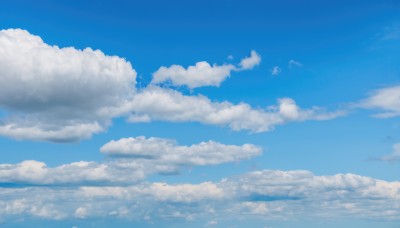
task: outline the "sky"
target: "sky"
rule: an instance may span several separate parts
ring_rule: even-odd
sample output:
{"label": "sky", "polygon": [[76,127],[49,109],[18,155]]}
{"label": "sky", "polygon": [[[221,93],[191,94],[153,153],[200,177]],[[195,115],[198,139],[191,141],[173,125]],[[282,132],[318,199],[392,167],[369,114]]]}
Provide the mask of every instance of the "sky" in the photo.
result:
{"label": "sky", "polygon": [[400,1],[374,1],[258,1],[254,0],[186,1],[181,0],[117,1],[104,0],[68,1],[30,0],[0,1],[0,224],[4,227],[271,227],[400,227],[400,121]]}

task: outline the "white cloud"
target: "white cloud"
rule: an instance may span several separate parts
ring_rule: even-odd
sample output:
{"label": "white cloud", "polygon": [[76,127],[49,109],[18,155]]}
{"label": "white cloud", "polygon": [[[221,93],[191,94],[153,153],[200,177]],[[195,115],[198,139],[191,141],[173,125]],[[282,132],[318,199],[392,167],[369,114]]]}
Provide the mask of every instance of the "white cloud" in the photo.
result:
{"label": "white cloud", "polygon": [[[191,89],[204,86],[215,86],[219,87],[221,83],[229,77],[230,77],[232,71],[252,69],[261,62],[261,57],[253,49],[250,56],[242,59],[238,67],[232,64],[228,64],[220,65],[214,64],[212,65],[205,61],[197,62],[194,66],[190,66],[185,69],[182,65],[174,65],[167,67],[162,66],[155,72],[153,74],[152,84],[158,84],[167,82],[171,82],[175,86],[186,86]],[[231,55],[229,59],[232,59]]]}
{"label": "white cloud", "polygon": [[160,67],[157,71],[153,73],[152,83],[157,84],[169,81],[176,86],[180,86],[185,85],[192,89],[195,88],[205,86],[219,86],[224,80],[230,76],[231,71],[235,69],[235,65],[227,64],[219,66],[215,64],[211,66],[208,62],[204,61],[196,62],[195,66],[190,66],[186,69],[179,65],[173,65],[169,67]]}
{"label": "white cloud", "polygon": [[233,195],[237,198],[243,200],[237,203],[236,207],[232,207],[232,213],[243,213],[271,217],[292,217],[299,216],[333,218],[344,217],[349,216],[354,217],[376,219],[400,219],[400,213],[398,212],[389,214],[386,212],[396,210],[400,202],[400,181],[388,182],[368,177],[361,176],[353,174],[338,174],[331,176],[317,176],[308,171],[292,171],[264,170],[245,174],[241,176],[229,178],[220,182],[218,186],[223,189],[226,195]]}
{"label": "white cloud", "polygon": [[225,191],[249,200],[237,203],[236,213],[242,212],[257,215],[272,217],[294,217],[299,216],[333,218],[343,217],[360,218],[379,219],[383,218],[387,220],[396,219],[400,219],[400,212],[388,213],[388,211],[394,211],[399,206],[400,200],[400,181],[388,182],[367,177],[351,174],[338,174],[331,176],[316,176],[307,171],[283,171],[266,170],[246,174],[237,178],[228,179],[221,182],[221,186]]}
{"label": "white cloud", "polygon": [[247,57],[243,58],[239,64],[242,70],[244,70],[251,69],[260,64],[261,60],[261,56],[254,50],[252,50],[249,57]]}
{"label": "white cloud", "polygon": [[115,141],[111,141],[101,147],[100,151],[110,156],[139,157],[146,157],[149,159],[155,159],[159,162],[168,164],[181,165],[214,165],[229,162],[237,161],[251,158],[255,156],[261,155],[261,148],[255,146],[251,144],[245,144],[241,146],[231,145],[225,145],[214,141],[202,142],[201,143],[189,146],[178,146],[175,141],[161,138],[146,138],[142,136],[141,137],[131,138],[125,138]]}
{"label": "white cloud", "polygon": [[65,142],[78,141],[81,139],[85,139],[90,138],[92,134],[102,132],[108,124],[107,122],[102,124],[95,121],[92,123],[75,123],[72,125],[68,125],[64,126],[60,122],[61,126],[54,125],[40,122],[28,121],[17,119],[13,119],[12,121],[7,122],[0,126],[0,135],[3,135],[17,139],[25,139],[41,141],[42,140],[56,142]]}
{"label": "white cloud", "polygon": [[274,66],[271,71],[271,75],[276,75],[280,74],[282,70],[281,69],[280,67],[276,66]]}
{"label": "white cloud", "polygon": [[[60,220],[65,219],[68,217],[66,213],[59,209],[55,203],[56,202],[38,202],[37,200],[33,200],[28,198],[18,198],[18,193],[23,195],[27,193],[27,189],[22,189],[18,190],[13,188],[11,192],[4,189],[0,189],[1,192],[11,197],[6,200],[0,200],[0,205],[2,209],[0,209],[0,217],[17,216],[22,217],[22,219],[27,219],[23,216],[29,215],[37,218],[55,220]],[[41,192],[47,192],[46,190]],[[16,193],[14,196],[13,192]]]}
{"label": "white cloud", "polygon": [[277,125],[293,121],[318,120],[325,120],[334,118],[345,115],[343,111],[331,112],[327,112],[321,108],[303,109],[297,106],[294,100],[287,98],[278,99],[278,105],[272,106],[265,109],[253,109],[250,105],[245,103],[233,104],[229,102],[213,102],[206,97],[201,95],[193,96],[186,96],[176,91],[157,87],[149,87],[135,95],[128,108],[134,114],[128,119],[132,122],[143,120],[146,122],[153,120],[157,120],[177,122],[194,121],[206,124],[228,126],[235,131],[246,130],[253,132],[263,132],[271,130]]}
{"label": "white cloud", "polygon": [[302,67],[303,65],[303,64],[299,62],[294,60],[290,60],[288,64],[289,64],[289,68],[292,68],[294,66],[298,67]]}
{"label": "white cloud", "polygon": [[201,205],[203,201],[218,201],[224,198],[222,190],[213,183],[207,182],[197,184],[186,184],[170,185],[163,183],[144,183],[133,186],[113,187],[96,187],[60,188],[38,187],[15,188],[10,191],[4,188],[0,188],[0,194],[5,197],[0,198],[0,217],[6,220],[10,218],[42,218],[52,220],[70,219],[107,218],[111,218],[137,220],[144,220],[161,219],[165,220],[178,219],[190,220],[193,219],[192,213],[199,210],[195,208],[184,206],[194,203]]}
{"label": "white cloud", "polygon": [[395,86],[391,87],[388,87],[377,90],[372,93],[371,96],[363,100],[355,106],[368,109],[376,109],[384,111],[384,112],[374,115],[376,117],[381,118],[385,118],[396,117],[400,115],[400,86]]}
{"label": "white cloud", "polygon": [[40,37],[31,34],[24,30],[16,29],[0,30],[0,106],[8,115],[0,121],[0,135],[21,139],[45,140],[54,141],[71,141],[89,137],[93,134],[104,130],[109,124],[111,119],[116,113],[110,114],[107,110],[115,109],[134,92],[136,73],[132,68],[130,63],[123,59],[115,56],[107,56],[100,51],[87,48],[81,51],[71,47],[61,48],[44,43]]}
{"label": "white cloud", "polygon": [[155,173],[163,173],[173,174],[179,172],[181,167],[214,165],[231,162],[235,162],[261,155],[262,149],[251,144],[245,144],[240,146],[234,145],[226,145],[212,141],[204,142],[189,146],[178,146],[174,141],[160,138],[153,138],[137,137],[135,138],[124,138],[117,141],[111,141],[102,147],[101,151],[109,156],[105,162],[101,163],[82,161],[61,165],[53,168],[47,167],[46,163],[30,160],[24,161],[17,164],[0,164],[0,183],[7,183],[19,185],[63,185],[67,186],[72,185],[118,185],[132,183],[142,180],[148,176]]}
{"label": "white cloud", "polygon": [[[347,194],[351,195],[356,194],[353,190],[359,190],[364,192],[363,197],[384,196],[390,198],[399,198],[393,191],[391,195],[387,194],[394,189],[388,188],[384,188],[389,192],[375,191],[377,186],[382,182],[372,178],[351,174],[339,174],[331,176],[316,176],[311,172],[303,170],[288,171],[270,170],[263,170],[249,173],[229,179],[224,180],[221,182],[226,192],[244,197],[254,198],[254,200],[268,200],[291,199],[316,198],[329,196],[333,198],[342,196],[339,194]],[[392,185],[396,187],[396,191],[400,190],[400,183],[394,181]]]}
{"label": "white cloud", "polygon": [[78,207],[75,211],[75,217],[82,219],[85,219],[87,217],[88,213],[89,213],[87,208],[83,207]]}
{"label": "white cloud", "polygon": [[204,182],[199,184],[187,184],[171,185],[164,183],[153,183],[150,187],[148,193],[150,193],[153,197],[159,201],[177,202],[181,203],[200,202],[204,200],[211,199],[221,199],[225,198],[225,194],[222,189],[215,184],[210,182]]}
{"label": "white cloud", "polygon": [[206,182],[194,184],[139,183],[134,185],[116,186],[67,187],[61,188],[37,187],[13,188],[0,188],[0,217],[6,220],[11,217],[38,217],[50,219],[87,218],[129,218],[133,220],[145,221],[150,220],[154,222],[174,219],[183,220],[213,219],[224,218],[252,218],[256,216],[266,219],[295,219],[300,217],[333,219],[344,218],[364,218],[380,220],[400,220],[400,213],[398,209],[400,204],[400,182],[395,181],[390,182],[353,174],[338,174],[330,176],[318,176],[308,171],[301,170],[293,171],[263,170],[232,177],[214,183]]}
{"label": "white cloud", "polygon": [[87,161],[76,162],[59,166],[52,168],[47,167],[46,163],[32,160],[27,160],[17,164],[0,164],[0,182],[3,183],[24,184],[35,185],[57,185],[64,184],[68,185],[85,184],[106,184],[111,181],[119,183],[123,178],[123,180],[131,178],[135,175],[132,174],[125,174],[126,177],[120,177],[121,172],[108,164],[100,164],[93,162],[85,162]]}

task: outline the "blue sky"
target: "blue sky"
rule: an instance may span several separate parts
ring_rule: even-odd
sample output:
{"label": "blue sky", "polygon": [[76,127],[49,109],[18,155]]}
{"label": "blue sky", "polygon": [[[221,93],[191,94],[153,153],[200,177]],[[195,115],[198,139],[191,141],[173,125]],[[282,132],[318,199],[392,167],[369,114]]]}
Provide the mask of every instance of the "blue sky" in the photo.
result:
{"label": "blue sky", "polygon": [[400,142],[399,130],[400,102],[400,3],[396,1],[342,1],[320,2],[310,1],[129,1],[24,1],[0,2],[0,221],[4,227],[108,227],[112,225],[123,227],[329,227],[397,227],[400,219],[400,184],[399,180]]}

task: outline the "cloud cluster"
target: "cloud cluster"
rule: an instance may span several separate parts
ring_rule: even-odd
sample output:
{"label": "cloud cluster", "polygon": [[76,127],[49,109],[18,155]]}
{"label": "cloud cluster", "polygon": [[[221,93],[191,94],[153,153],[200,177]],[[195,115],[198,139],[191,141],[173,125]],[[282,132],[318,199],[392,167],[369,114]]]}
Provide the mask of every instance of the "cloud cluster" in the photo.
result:
{"label": "cloud cluster", "polygon": [[277,105],[268,107],[264,109],[255,109],[246,103],[233,104],[229,102],[213,102],[205,96],[198,95],[196,96],[187,96],[174,90],[164,89],[157,87],[149,87],[137,94],[130,103],[133,114],[128,118],[132,122],[148,122],[154,120],[170,121],[177,122],[194,121],[206,124],[223,126],[226,125],[236,131],[247,130],[253,132],[263,132],[272,130],[274,126],[283,124],[294,121],[319,120],[325,120],[334,118],[345,115],[344,111],[329,112],[317,107],[310,109],[301,109],[291,98],[285,98],[279,99]]}
{"label": "cloud cluster", "polygon": [[107,155],[106,161],[102,163],[82,161],[63,165],[52,168],[48,167],[45,163],[31,160],[24,161],[17,164],[0,164],[0,184],[25,185],[124,185],[142,180],[150,175],[155,173],[166,174],[177,174],[182,167],[213,165],[231,162],[235,162],[261,155],[262,149],[252,144],[245,144],[240,146],[234,145],[227,145],[212,141],[204,142],[189,146],[180,146],[171,140],[160,138],[146,138],[142,136],[134,138],[125,138],[115,141],[110,141],[101,147],[101,152]]}
{"label": "cloud cluster", "polygon": [[182,66],[178,65],[174,65],[167,67],[162,66],[155,72],[153,74],[152,84],[158,84],[166,82],[171,82],[175,86],[186,86],[191,89],[204,86],[218,86],[230,76],[232,71],[243,70],[248,70],[253,68],[261,62],[261,56],[252,49],[250,56],[242,59],[238,67],[232,64],[226,64],[219,66],[215,64],[211,65],[205,61],[197,62],[194,66],[190,66],[186,69]]}
{"label": "cloud cluster", "polygon": [[257,201],[294,200],[298,200],[314,198],[323,198],[327,200],[336,200],[345,199],[349,202],[353,199],[359,198],[375,200],[386,198],[387,199],[400,200],[400,182],[388,182],[368,177],[361,176],[353,174],[338,174],[331,176],[316,176],[311,172],[303,170],[290,171],[268,170],[262,170],[249,173],[236,177],[223,180],[220,186],[224,186],[224,191],[236,195]]}
{"label": "cloud cluster", "polygon": [[242,202],[237,203],[237,207],[232,207],[234,212],[243,212],[256,215],[270,217],[299,217],[301,216],[327,218],[329,219],[341,217],[380,219],[392,220],[393,219],[400,219],[400,214],[398,211],[400,204],[400,181],[388,182],[368,177],[351,174],[338,174],[331,176],[317,176],[308,171],[291,171],[265,170],[250,173],[237,177],[227,179],[220,182],[218,186],[224,189],[226,193],[242,200]]}
{"label": "cloud cluster", "polygon": [[[263,132],[271,130],[274,126],[293,121],[316,120],[328,119],[343,115],[343,112],[328,113],[318,108],[304,110],[299,108],[292,99],[285,98],[279,100],[279,104],[265,109],[256,109],[245,103],[233,104],[229,102],[214,102],[202,95],[188,96],[174,90],[150,86],[138,92],[135,87],[136,73],[129,62],[117,56],[108,56],[100,51],[88,48],[81,50],[70,47],[62,48],[44,43],[41,38],[21,29],[0,30],[0,135],[22,140],[37,140],[57,142],[66,142],[77,141],[91,137],[93,134],[105,131],[111,124],[114,117],[127,116],[130,122],[146,122],[157,120],[180,122],[193,121],[213,125],[228,126],[235,131],[246,130],[253,132]],[[261,57],[253,50],[250,56],[241,60],[238,67],[233,65],[212,66],[205,62],[201,62],[187,69],[177,66],[166,68],[160,68],[159,74],[155,72],[161,83],[165,78],[181,80],[192,88],[203,85],[218,85],[234,70],[248,70],[260,63]],[[161,72],[167,72],[173,76],[163,77]]]}
{"label": "cloud cluster", "polygon": [[[257,216],[263,218],[287,219],[301,217],[335,219],[342,217],[387,220],[400,219],[400,182],[389,182],[352,174],[338,174],[331,176],[317,176],[308,171],[299,170],[295,171],[263,170],[232,177],[214,183],[210,182],[190,184],[143,183],[127,186],[94,186],[56,189],[45,187],[1,188],[0,193],[3,197],[0,201],[0,217],[6,219],[13,217],[19,218],[28,216],[51,219],[86,218],[127,218],[139,221],[180,220],[217,219],[228,216],[232,219],[245,216]],[[58,205],[59,201],[66,202]]]}
{"label": "cloud cluster", "polygon": [[0,107],[9,114],[6,119],[0,120],[0,134],[19,139],[45,140],[56,141],[68,141],[88,138],[91,134],[103,131],[109,124],[111,119],[117,113],[109,113],[109,110],[116,109],[131,95],[135,88],[136,73],[129,62],[117,56],[107,56],[100,51],[87,48],[82,51],[71,47],[61,48],[44,43],[40,37],[31,34],[24,30],[16,29],[0,30]]}

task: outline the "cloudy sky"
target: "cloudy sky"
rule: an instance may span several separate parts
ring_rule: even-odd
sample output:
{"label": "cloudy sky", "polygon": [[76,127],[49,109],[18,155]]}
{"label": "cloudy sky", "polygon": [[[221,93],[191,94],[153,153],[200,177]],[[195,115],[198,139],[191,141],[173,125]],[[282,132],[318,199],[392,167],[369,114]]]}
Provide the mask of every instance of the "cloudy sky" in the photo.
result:
{"label": "cloudy sky", "polygon": [[175,0],[125,1],[95,0],[81,1],[17,1],[0,1],[0,224],[5,227],[296,227],[400,227],[400,2],[395,0],[381,1],[296,1],[284,0],[279,2],[250,0],[192,1]]}

